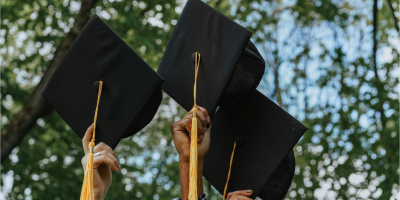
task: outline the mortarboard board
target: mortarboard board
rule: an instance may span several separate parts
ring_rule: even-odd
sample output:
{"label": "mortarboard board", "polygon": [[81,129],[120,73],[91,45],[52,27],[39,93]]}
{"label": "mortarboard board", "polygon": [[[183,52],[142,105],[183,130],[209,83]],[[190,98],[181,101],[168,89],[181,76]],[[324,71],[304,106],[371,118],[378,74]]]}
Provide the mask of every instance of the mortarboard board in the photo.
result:
{"label": "mortarboard board", "polygon": [[[230,177],[227,189],[227,193],[239,190],[252,189],[253,193],[252,198],[259,197],[263,199],[282,199],[285,195],[291,184],[294,172],[294,158],[292,149],[307,129],[306,127],[285,111],[258,91],[253,89],[253,91],[232,105],[220,107],[216,112],[211,129],[211,143],[209,151],[205,159],[203,175],[222,195],[226,186],[228,174],[230,172]],[[231,168],[230,164],[234,143],[236,146],[234,153]]]}
{"label": "mortarboard board", "polygon": [[193,85],[195,77],[194,56],[197,51],[201,55],[200,64],[198,71],[197,86],[197,104],[207,109],[212,120],[218,106],[225,105],[237,100],[248,92],[257,87],[264,73],[265,67],[264,61],[254,45],[250,40],[251,32],[239,25],[200,0],[188,0],[169,41],[158,70],[158,72],[165,81],[162,85],[162,89],[187,111],[191,110],[193,106]]}
{"label": "mortarboard board", "polygon": [[114,149],[121,139],[135,134],[147,125],[153,118],[162,100],[161,84],[162,80],[156,72],[149,66],[109,27],[96,15],[96,14],[95,13],[82,30],[62,60],[42,92],[42,96],[49,102],[54,109],[66,122],[79,137],[83,137],[87,129],[93,122],[98,96],[98,84],[100,80],[103,84],[98,111],[96,131],[96,143],[103,142]]}

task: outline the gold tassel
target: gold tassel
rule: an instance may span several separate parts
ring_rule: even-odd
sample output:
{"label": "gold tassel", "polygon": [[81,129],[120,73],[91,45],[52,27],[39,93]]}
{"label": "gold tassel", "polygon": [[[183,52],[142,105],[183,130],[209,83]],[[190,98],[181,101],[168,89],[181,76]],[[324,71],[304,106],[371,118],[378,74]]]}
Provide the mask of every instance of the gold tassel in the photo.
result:
{"label": "gold tassel", "polygon": [[197,194],[197,171],[198,163],[197,165],[198,160],[197,151],[197,124],[196,107],[193,112],[192,124],[191,135],[190,157],[190,168],[189,195],[188,199],[191,200],[196,200],[198,199]]}
{"label": "gold tassel", "polygon": [[88,157],[84,180],[83,183],[81,193],[80,200],[94,200],[93,189],[93,153],[95,145],[95,135],[97,116],[99,103],[101,95],[102,87],[103,83],[104,82],[100,81],[99,88],[97,103],[95,114],[94,121],[93,133],[91,142],[89,143],[89,147],[90,151]]}
{"label": "gold tassel", "polygon": [[228,184],[230,178],[232,163],[233,159],[236,146],[236,142],[235,141],[231,157],[229,169],[228,176],[224,191],[223,200],[225,200],[227,190]]}
{"label": "gold tassel", "polygon": [[192,120],[191,136],[190,157],[190,165],[189,188],[189,192],[188,199],[191,200],[198,200],[197,187],[198,163],[197,142],[197,111],[196,98],[196,94],[197,78],[200,60],[200,54],[196,52],[195,61],[195,74],[194,95],[194,106],[192,110],[193,115]]}

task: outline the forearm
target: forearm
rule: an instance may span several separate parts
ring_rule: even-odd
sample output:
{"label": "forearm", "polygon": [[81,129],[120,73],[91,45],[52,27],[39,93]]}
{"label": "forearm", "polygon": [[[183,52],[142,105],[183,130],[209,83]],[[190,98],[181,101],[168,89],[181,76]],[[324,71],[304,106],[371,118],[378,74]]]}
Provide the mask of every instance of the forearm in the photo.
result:
{"label": "forearm", "polygon": [[200,159],[198,161],[198,171],[197,184],[197,188],[198,196],[204,194],[202,176],[203,178],[202,174],[204,166],[204,160]]}
{"label": "forearm", "polygon": [[105,199],[105,195],[99,195],[101,194],[98,195],[94,194],[94,199],[97,200],[104,200]]}
{"label": "forearm", "polygon": [[[181,159],[180,157],[179,162],[179,169],[181,181],[181,199],[184,200],[188,199],[189,189],[189,176],[190,163],[188,159]],[[198,195],[200,195],[204,194],[203,184],[202,179],[202,174],[204,166],[204,161],[203,159],[199,159],[198,162],[198,168],[197,187],[197,191]]]}
{"label": "forearm", "polygon": [[189,174],[190,162],[185,159],[181,159],[180,157],[179,162],[179,169],[181,184],[181,199],[184,200],[188,199],[189,187]]}
{"label": "forearm", "polygon": [[108,188],[107,189],[99,190],[98,188],[94,188],[93,194],[94,196],[94,200],[104,200],[107,192]]}

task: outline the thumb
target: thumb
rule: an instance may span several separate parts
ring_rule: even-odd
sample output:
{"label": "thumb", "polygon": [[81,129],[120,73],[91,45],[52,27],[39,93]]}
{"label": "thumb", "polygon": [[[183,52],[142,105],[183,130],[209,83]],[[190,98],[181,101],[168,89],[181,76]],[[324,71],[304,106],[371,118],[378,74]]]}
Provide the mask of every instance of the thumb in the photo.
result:
{"label": "thumb", "polygon": [[88,154],[89,152],[89,148],[88,146],[90,142],[92,137],[92,133],[94,128],[94,124],[92,124],[87,130],[83,138],[82,139],[83,146],[85,154]]}

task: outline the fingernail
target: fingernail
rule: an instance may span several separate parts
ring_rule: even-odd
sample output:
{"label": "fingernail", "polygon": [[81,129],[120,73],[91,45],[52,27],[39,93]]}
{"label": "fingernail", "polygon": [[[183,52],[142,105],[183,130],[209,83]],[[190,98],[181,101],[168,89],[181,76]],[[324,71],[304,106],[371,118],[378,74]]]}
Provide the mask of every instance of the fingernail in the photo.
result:
{"label": "fingernail", "polygon": [[210,123],[210,121],[211,121],[209,116],[207,116],[207,122]]}
{"label": "fingernail", "polygon": [[246,190],[246,193],[252,193],[252,190]]}

